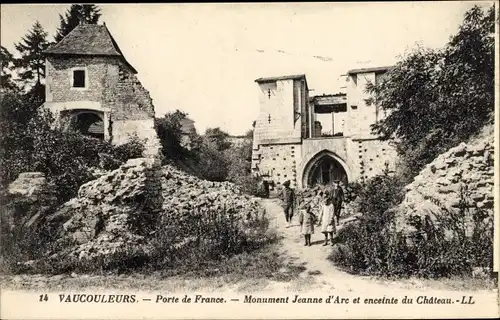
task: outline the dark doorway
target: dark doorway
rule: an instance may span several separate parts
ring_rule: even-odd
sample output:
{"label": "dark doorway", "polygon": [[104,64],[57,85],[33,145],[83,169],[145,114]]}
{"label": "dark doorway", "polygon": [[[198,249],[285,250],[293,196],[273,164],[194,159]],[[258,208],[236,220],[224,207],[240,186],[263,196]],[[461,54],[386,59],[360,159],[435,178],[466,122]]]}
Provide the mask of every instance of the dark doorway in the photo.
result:
{"label": "dark doorway", "polygon": [[88,136],[104,140],[104,122],[97,114],[88,112],[90,113],[80,113],[73,116],[71,120],[71,127],[75,130],[87,136]]}
{"label": "dark doorway", "polygon": [[319,184],[329,184],[332,182],[337,180],[347,184],[348,180],[347,178],[347,174],[341,164],[336,160],[332,157],[328,155],[324,155],[314,163],[310,171],[308,179],[308,186],[313,186]]}

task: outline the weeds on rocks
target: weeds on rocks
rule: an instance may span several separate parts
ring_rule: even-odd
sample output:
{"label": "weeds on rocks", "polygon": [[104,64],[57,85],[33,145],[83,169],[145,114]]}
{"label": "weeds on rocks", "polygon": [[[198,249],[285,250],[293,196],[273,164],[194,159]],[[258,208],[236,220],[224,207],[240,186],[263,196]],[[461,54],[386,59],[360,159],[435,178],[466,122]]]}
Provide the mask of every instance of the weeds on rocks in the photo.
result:
{"label": "weeds on rocks", "polygon": [[171,222],[165,225],[158,230],[152,244],[154,254],[151,260],[151,268],[174,268],[179,265],[194,264],[199,264],[203,261],[211,261],[222,260],[241,253],[253,251],[273,242],[276,238],[275,234],[269,231],[269,219],[264,215],[260,215],[245,217],[231,209],[223,208],[220,212],[199,208],[187,216],[166,218]]}
{"label": "weeds on rocks", "polygon": [[409,223],[411,231],[396,231],[396,214],[401,214],[394,208],[402,199],[403,192],[401,181],[398,177],[385,174],[369,180],[359,196],[359,210],[362,214],[356,222],[345,227],[338,234],[338,241],[330,257],[334,264],[352,273],[394,277],[416,276],[430,278],[457,276],[472,276],[479,269],[490,273],[493,261],[493,215],[484,210],[471,210],[468,204],[469,200],[466,193],[462,190],[462,200],[459,207],[454,209],[446,209],[442,207],[441,212],[429,212],[423,216],[412,216]]}

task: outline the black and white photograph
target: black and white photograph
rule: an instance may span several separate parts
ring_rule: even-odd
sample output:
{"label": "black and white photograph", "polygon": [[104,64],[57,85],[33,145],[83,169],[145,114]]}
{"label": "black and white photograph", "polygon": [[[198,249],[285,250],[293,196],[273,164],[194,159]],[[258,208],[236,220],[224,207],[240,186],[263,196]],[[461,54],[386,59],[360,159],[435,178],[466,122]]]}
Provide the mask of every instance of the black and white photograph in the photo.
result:
{"label": "black and white photograph", "polygon": [[398,2],[304,2],[225,3],[1,4],[0,157],[0,319],[261,319],[362,318],[496,318],[500,317],[499,274],[499,88],[498,65],[499,1],[406,1]]}

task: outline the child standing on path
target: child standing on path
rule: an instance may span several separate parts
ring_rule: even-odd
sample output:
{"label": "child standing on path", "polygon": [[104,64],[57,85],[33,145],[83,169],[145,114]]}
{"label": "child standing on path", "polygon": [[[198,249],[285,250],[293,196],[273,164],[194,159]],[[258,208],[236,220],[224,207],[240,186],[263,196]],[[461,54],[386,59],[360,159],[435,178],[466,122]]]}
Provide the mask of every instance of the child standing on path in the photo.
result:
{"label": "child standing on path", "polygon": [[325,236],[325,241],[323,245],[324,246],[328,245],[328,235],[330,235],[331,243],[333,246],[333,233],[336,233],[334,207],[330,198],[327,193],[323,197],[323,203],[320,209],[320,213],[318,221],[318,226],[322,225],[321,226],[321,231]]}
{"label": "child standing on path", "polygon": [[316,221],[316,217],[312,211],[310,204],[307,204],[304,208],[304,209],[300,211],[299,220],[299,222],[301,226],[301,232],[305,239],[305,246],[311,246],[311,234],[314,233],[314,225]]}

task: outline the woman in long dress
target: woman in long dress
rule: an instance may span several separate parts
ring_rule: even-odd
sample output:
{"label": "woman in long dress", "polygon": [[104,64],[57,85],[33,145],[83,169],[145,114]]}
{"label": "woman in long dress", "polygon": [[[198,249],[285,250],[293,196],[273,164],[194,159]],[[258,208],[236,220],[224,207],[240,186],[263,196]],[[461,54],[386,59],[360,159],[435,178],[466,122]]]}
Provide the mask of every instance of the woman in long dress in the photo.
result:
{"label": "woman in long dress", "polygon": [[321,231],[325,236],[325,241],[323,245],[324,246],[328,245],[328,239],[329,239],[328,235],[330,235],[331,243],[333,246],[333,233],[336,233],[334,209],[331,199],[326,193],[323,197],[323,203],[320,208],[320,212],[318,222],[318,226],[321,225]]}

